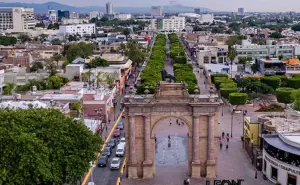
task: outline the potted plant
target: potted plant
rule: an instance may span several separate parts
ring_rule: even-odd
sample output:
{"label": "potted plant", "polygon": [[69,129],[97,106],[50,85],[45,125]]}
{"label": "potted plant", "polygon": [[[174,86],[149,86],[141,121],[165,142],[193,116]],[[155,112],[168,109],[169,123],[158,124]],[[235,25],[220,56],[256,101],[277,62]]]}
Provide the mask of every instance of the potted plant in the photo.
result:
{"label": "potted plant", "polygon": [[277,181],[275,185],[281,185],[281,183]]}

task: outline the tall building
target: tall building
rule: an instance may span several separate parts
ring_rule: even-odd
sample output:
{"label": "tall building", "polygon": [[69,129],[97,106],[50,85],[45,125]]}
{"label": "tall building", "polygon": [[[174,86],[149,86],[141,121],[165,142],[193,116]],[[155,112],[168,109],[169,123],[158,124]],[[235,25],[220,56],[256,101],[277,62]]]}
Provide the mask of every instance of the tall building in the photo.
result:
{"label": "tall building", "polygon": [[63,18],[69,19],[70,17],[70,12],[68,11],[58,10],[58,21],[61,21],[62,17]]}
{"label": "tall building", "polygon": [[70,14],[70,18],[73,19],[79,19],[79,13],[75,12],[73,12]]}
{"label": "tall building", "polygon": [[114,15],[115,20],[116,19],[123,20],[127,20],[132,18],[131,14],[120,14],[118,13]]}
{"label": "tall building", "polygon": [[90,20],[94,18],[99,18],[99,12],[98,11],[94,11],[89,13],[89,18]]}
{"label": "tall building", "polygon": [[48,10],[48,15],[49,21],[54,22],[58,21],[57,20],[57,17],[56,10]]}
{"label": "tall building", "polygon": [[160,6],[152,6],[151,9],[151,15],[154,16],[162,16],[162,7]]}
{"label": "tall building", "polygon": [[244,8],[238,8],[238,14],[240,15],[244,15]]}
{"label": "tall building", "polygon": [[32,8],[19,8],[21,7],[16,8],[2,7],[0,9],[0,16],[1,14],[0,21],[0,30],[6,30],[9,32],[23,32],[29,29],[33,29],[35,26],[36,22],[34,18],[34,9]]}
{"label": "tall building", "polygon": [[114,14],[113,5],[111,2],[108,2],[106,5],[106,14],[109,15],[113,15]]}
{"label": "tall building", "polygon": [[195,8],[194,11],[194,13],[199,14],[201,14],[201,9],[199,8]]}

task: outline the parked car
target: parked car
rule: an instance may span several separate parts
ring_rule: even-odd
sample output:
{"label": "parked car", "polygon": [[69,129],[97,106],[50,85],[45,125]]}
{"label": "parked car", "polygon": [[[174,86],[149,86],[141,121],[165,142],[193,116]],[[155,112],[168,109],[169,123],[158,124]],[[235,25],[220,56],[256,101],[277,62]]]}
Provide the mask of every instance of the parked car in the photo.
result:
{"label": "parked car", "polygon": [[109,157],[110,157],[110,156],[112,152],[112,148],[110,147],[105,147],[103,151],[103,154]]}
{"label": "parked car", "polygon": [[98,167],[105,167],[107,165],[108,161],[108,156],[106,155],[101,155],[98,161],[98,165],[97,163]]}
{"label": "parked car", "polygon": [[121,159],[116,157],[117,158],[114,158],[112,159],[110,168],[111,170],[116,169],[120,169],[121,161]]}
{"label": "parked car", "polygon": [[116,127],[118,129],[123,130],[124,129],[124,125],[123,122],[119,122]]}
{"label": "parked car", "polygon": [[114,138],[115,137],[119,137],[121,133],[119,129],[116,129],[113,133]]}
{"label": "parked car", "polygon": [[116,140],[112,139],[111,138],[107,144],[108,147],[114,148],[116,145]]}
{"label": "parked car", "polygon": [[120,140],[120,144],[123,143],[125,144],[126,142],[126,140],[123,136]]}

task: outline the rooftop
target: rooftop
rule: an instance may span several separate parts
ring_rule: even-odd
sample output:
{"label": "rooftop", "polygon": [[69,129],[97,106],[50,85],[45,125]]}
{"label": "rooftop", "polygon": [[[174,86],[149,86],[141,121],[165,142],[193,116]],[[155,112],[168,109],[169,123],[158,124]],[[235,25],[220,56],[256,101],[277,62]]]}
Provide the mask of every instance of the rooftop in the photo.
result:
{"label": "rooftop", "polygon": [[[289,140],[283,134],[281,138],[280,135],[265,135],[264,137],[264,141],[273,146],[283,151],[284,151],[295,154],[295,155],[299,155],[300,153],[300,147],[296,147],[292,145],[288,144],[283,140],[285,139]],[[300,135],[300,133],[299,132],[297,138],[298,136],[297,144],[300,144],[300,139],[299,141]],[[294,140],[296,138],[295,136]]]}

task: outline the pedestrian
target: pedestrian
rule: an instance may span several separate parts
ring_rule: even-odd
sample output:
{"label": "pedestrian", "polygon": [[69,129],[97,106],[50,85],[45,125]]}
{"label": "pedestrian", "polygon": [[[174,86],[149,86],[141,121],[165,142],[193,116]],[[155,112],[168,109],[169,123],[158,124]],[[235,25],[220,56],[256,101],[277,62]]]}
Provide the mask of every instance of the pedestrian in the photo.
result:
{"label": "pedestrian", "polygon": [[183,127],[184,126],[184,122],[182,122]]}
{"label": "pedestrian", "polygon": [[220,142],[220,151],[222,148],[222,142]]}
{"label": "pedestrian", "polygon": [[221,141],[221,136],[219,136],[219,141]]}
{"label": "pedestrian", "polygon": [[228,150],[228,144],[226,144],[226,150]]}
{"label": "pedestrian", "polygon": [[106,124],[106,133],[108,130],[108,128]]}
{"label": "pedestrian", "polygon": [[109,125],[111,121],[112,120],[108,120]]}
{"label": "pedestrian", "polygon": [[222,132],[222,138],[224,138],[225,134],[226,133]]}
{"label": "pedestrian", "polygon": [[170,127],[172,124],[170,120],[170,122]]}
{"label": "pedestrian", "polygon": [[229,135],[226,136],[227,142],[229,142]]}
{"label": "pedestrian", "polygon": [[180,127],[180,122],[178,123],[179,125]]}
{"label": "pedestrian", "polygon": [[176,123],[178,124],[178,119],[176,119]]}

